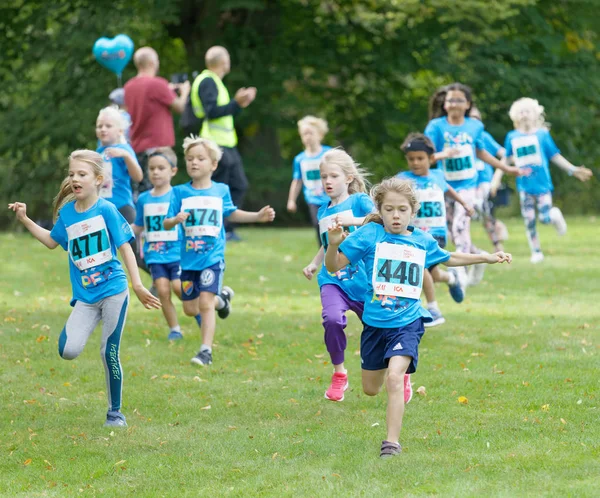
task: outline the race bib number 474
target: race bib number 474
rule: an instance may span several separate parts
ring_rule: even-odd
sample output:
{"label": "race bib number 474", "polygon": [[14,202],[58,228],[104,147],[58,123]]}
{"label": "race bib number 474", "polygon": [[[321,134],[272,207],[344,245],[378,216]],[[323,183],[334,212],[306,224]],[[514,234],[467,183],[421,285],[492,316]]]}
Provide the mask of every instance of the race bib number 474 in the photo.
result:
{"label": "race bib number 474", "polygon": [[209,196],[197,196],[182,199],[182,210],[190,214],[184,223],[184,228],[186,237],[192,237],[205,236],[218,237],[221,232],[223,204],[222,198]]}
{"label": "race bib number 474", "polygon": [[394,296],[415,299],[419,299],[421,293],[426,253],[425,251],[411,246],[383,243],[378,243],[376,247],[372,278],[372,282],[375,294],[379,295]]}

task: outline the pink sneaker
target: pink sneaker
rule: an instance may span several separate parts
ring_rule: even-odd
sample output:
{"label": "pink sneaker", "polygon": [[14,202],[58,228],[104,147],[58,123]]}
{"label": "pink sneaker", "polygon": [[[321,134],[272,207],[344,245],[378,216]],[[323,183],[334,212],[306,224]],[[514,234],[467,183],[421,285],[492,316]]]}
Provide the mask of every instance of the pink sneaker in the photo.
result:
{"label": "pink sneaker", "polygon": [[413,394],[413,392],[410,378],[410,374],[405,374],[404,377],[404,400],[405,404],[409,403],[411,401]]}
{"label": "pink sneaker", "polygon": [[334,401],[343,401],[344,397],[344,393],[348,386],[348,378],[347,374],[335,372],[332,377],[331,383],[329,387],[325,393],[325,398]]}

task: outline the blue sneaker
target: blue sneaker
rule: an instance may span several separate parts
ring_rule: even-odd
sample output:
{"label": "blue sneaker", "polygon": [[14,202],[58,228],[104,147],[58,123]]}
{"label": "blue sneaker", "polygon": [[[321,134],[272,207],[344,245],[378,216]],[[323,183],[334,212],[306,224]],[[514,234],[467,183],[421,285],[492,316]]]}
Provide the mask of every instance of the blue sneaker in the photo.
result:
{"label": "blue sneaker", "polygon": [[121,412],[117,411],[108,411],[106,421],[104,425],[106,427],[127,427],[126,418]]}
{"label": "blue sneaker", "polygon": [[226,232],[226,241],[229,242],[239,242],[243,240],[237,233],[233,231],[228,231],[230,232]]}
{"label": "blue sneaker", "polygon": [[452,298],[455,302],[460,303],[464,300],[464,293],[459,277],[458,273],[456,269],[451,269],[447,271],[454,275],[454,284],[449,286],[449,291]]}
{"label": "blue sneaker", "polygon": [[441,324],[445,323],[445,319],[442,314],[440,310],[432,308],[427,308],[430,313],[433,319],[431,322],[425,322],[424,325],[426,327],[434,327]]}
{"label": "blue sneaker", "polygon": [[178,331],[172,330],[169,334],[168,336],[168,340],[172,340],[171,341],[183,339],[183,337],[182,333]]}
{"label": "blue sneaker", "polygon": [[200,314],[199,314],[194,317],[199,327],[201,327],[202,319]]}

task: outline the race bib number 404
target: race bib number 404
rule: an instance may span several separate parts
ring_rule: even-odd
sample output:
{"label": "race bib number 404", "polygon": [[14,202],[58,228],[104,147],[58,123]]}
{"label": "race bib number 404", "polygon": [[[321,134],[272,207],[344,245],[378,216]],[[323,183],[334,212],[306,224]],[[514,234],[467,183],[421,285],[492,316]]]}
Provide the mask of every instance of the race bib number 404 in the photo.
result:
{"label": "race bib number 404", "polygon": [[446,224],[446,218],[444,194],[440,187],[421,189],[417,190],[418,198],[421,206],[417,214],[414,219],[414,226],[427,231],[433,228],[445,228]]}
{"label": "race bib number 404", "polygon": [[541,166],[543,161],[540,151],[540,144],[537,135],[531,135],[527,136],[524,136],[513,138],[512,142],[513,156],[516,167],[523,168],[533,166]]}
{"label": "race bib number 404", "polygon": [[455,181],[471,179],[476,176],[477,172],[475,166],[475,158],[473,148],[471,144],[465,144],[457,148],[459,152],[457,156],[450,158],[444,160],[444,168],[445,176],[448,181]]}
{"label": "race bib number 404", "polygon": [[187,198],[182,200],[182,210],[190,214],[184,223],[185,233],[186,237],[194,237],[205,236],[218,237],[221,231],[222,221],[223,201],[221,197],[201,196],[197,196]]}
{"label": "race bib number 404", "polygon": [[421,293],[426,253],[425,251],[411,246],[383,243],[378,243],[376,247],[372,278],[372,282],[375,294],[379,295],[394,296],[415,299],[419,299]]}
{"label": "race bib number 404", "polygon": [[112,254],[109,236],[104,218],[100,215],[74,224],[66,228],[68,237],[68,245],[70,258],[78,269],[82,271],[89,269],[112,260]]}
{"label": "race bib number 404", "polygon": [[144,205],[145,237],[148,242],[157,242],[178,241],[178,231],[176,226],[170,230],[164,230],[163,223],[169,208],[169,203],[153,203]]}
{"label": "race bib number 404", "polygon": [[321,160],[319,159],[305,159],[300,162],[300,166],[303,184],[312,194],[317,196],[323,194],[323,189],[320,174],[320,170],[319,168]]}

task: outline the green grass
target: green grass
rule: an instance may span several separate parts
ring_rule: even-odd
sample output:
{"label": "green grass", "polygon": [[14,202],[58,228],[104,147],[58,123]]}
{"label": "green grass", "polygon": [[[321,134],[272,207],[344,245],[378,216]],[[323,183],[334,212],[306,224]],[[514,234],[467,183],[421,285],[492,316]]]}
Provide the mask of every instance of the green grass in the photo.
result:
{"label": "green grass", "polygon": [[[192,319],[180,319],[187,337],[177,345],[166,342],[167,331],[160,311],[146,311],[135,299],[131,307],[120,353],[125,372],[124,409],[130,428],[112,431],[103,427],[105,412],[104,380],[97,330],[78,360],[66,362],[57,355],[57,338],[69,313],[70,286],[65,252],[47,250],[26,234],[0,234],[3,259],[0,265],[0,496],[331,496],[597,496],[600,483],[598,372],[598,301],[600,222],[591,218],[569,219],[569,235],[559,239],[550,227],[540,227],[546,262],[531,266],[521,220],[509,221],[514,264],[489,267],[483,284],[470,290],[463,305],[452,304],[444,287],[437,289],[447,324],[427,331],[423,339],[418,372],[413,377],[414,387],[426,386],[426,396],[417,396],[407,407],[401,441],[405,450],[401,456],[384,462],[377,457],[385,433],[385,393],[371,399],[360,390],[359,323],[352,315],[347,331],[350,337],[347,357],[351,386],[343,403],[332,403],[322,398],[332,372],[322,340],[318,287],[300,274],[315,250],[313,232],[308,229],[242,229],[245,242],[228,247],[226,282],[235,289],[234,310],[229,319],[218,323],[213,367],[202,369],[188,364],[199,345],[199,332]],[[478,225],[474,235],[481,247],[489,248]],[[457,402],[459,395],[469,399],[466,405]]]}

